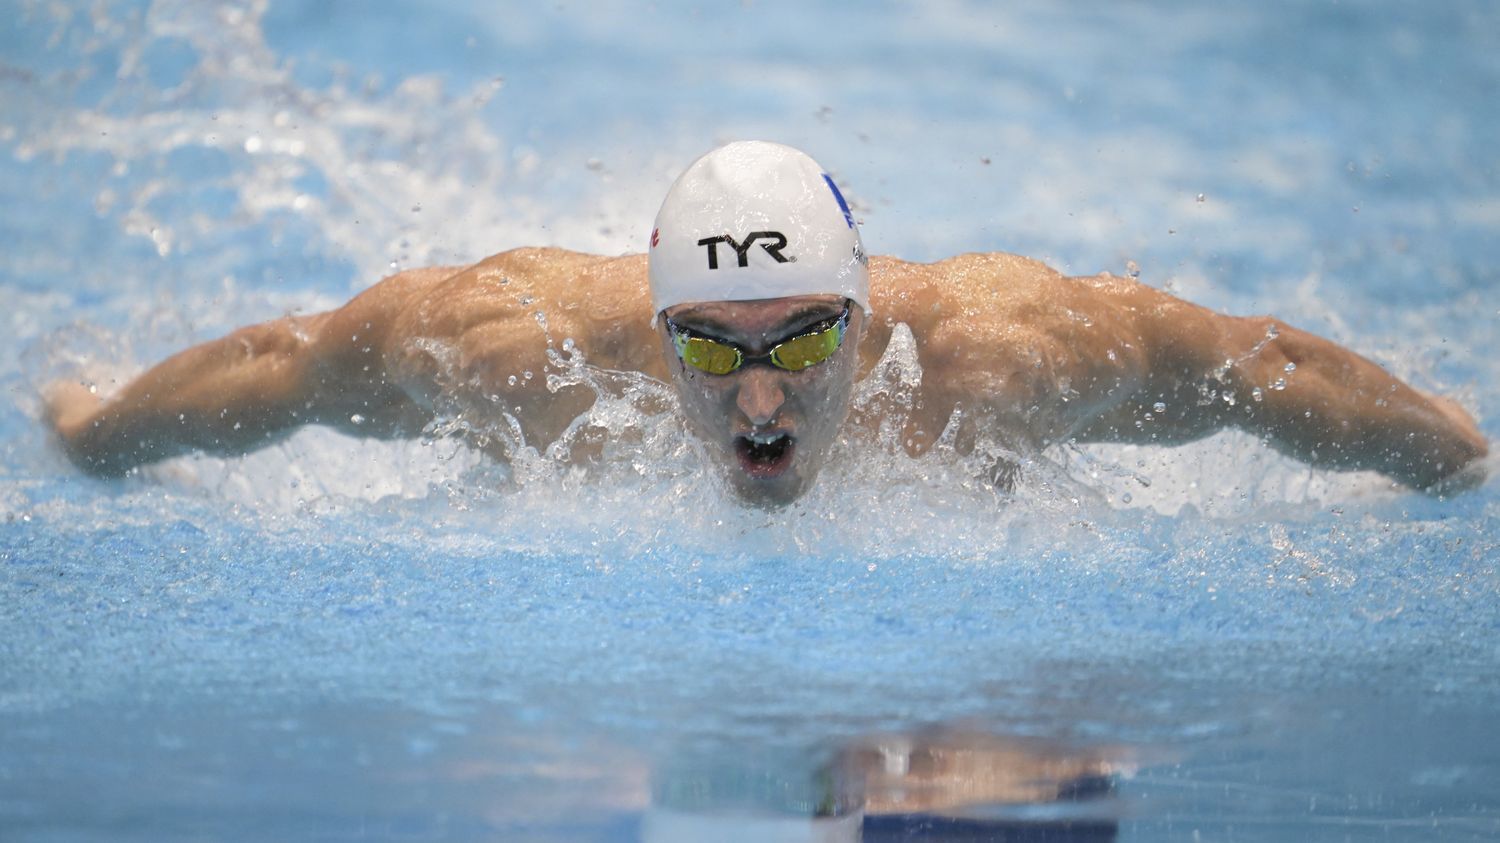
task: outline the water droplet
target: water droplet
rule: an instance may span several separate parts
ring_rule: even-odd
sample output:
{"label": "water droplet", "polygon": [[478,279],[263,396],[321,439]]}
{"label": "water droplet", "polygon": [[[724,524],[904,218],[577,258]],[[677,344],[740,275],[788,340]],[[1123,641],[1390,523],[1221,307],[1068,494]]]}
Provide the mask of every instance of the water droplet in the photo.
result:
{"label": "water droplet", "polygon": [[1270,385],[1273,390],[1281,391],[1285,389],[1287,384],[1286,380],[1283,378],[1278,378]]}
{"label": "water droplet", "polygon": [[570,337],[564,339],[562,345],[563,350],[570,353],[575,349],[576,345],[574,340]]}
{"label": "water droplet", "polygon": [[513,386],[517,385],[518,379],[516,375],[512,374],[507,379],[508,385]]}
{"label": "water droplet", "polygon": [[603,163],[601,159],[595,158],[589,158],[586,162],[586,167],[588,170],[597,172],[603,169]]}
{"label": "water droplet", "polygon": [[1255,387],[1252,391],[1252,397],[1254,401],[1259,402],[1263,401],[1263,392],[1260,387]]}
{"label": "water droplet", "polygon": [[1294,362],[1288,362],[1283,369],[1287,373],[1291,373],[1295,371],[1297,367]]}
{"label": "water droplet", "polygon": [[1118,360],[1116,353],[1113,349],[1107,350],[1107,358],[1112,361]]}
{"label": "water droplet", "polygon": [[878,567],[877,563],[871,563],[867,564],[867,571],[872,572],[876,571]]}
{"label": "water droplet", "polygon": [[1153,410],[1157,413],[1161,413],[1166,412],[1167,406],[1164,402],[1158,401],[1153,404]]}
{"label": "water droplet", "polygon": [[355,413],[350,416],[350,422],[356,426],[361,425],[367,420],[362,414]]}
{"label": "water droplet", "polygon": [[1200,204],[1204,203],[1206,200],[1206,196],[1202,193],[1198,193],[1196,196],[1196,202]]}
{"label": "water droplet", "polygon": [[1123,503],[1128,504],[1133,501],[1133,495],[1129,492],[1125,492],[1121,499]]}
{"label": "water droplet", "polygon": [[1136,262],[1130,259],[1126,264],[1126,271],[1128,276],[1132,278],[1138,278],[1140,275],[1140,270]]}
{"label": "water droplet", "polygon": [[1226,404],[1233,407],[1237,402],[1233,395],[1226,390],[1221,397]]}
{"label": "water droplet", "polygon": [[1266,330],[1266,335],[1267,339],[1274,339],[1279,336],[1279,327],[1272,323]]}

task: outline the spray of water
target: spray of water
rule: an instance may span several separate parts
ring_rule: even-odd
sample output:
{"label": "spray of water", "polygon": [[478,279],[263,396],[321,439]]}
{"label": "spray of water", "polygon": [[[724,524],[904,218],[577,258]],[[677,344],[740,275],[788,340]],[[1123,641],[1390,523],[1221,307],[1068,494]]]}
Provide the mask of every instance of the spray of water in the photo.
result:
{"label": "spray of water", "polygon": [[[3,505],[14,518],[44,508],[54,517],[163,519],[185,517],[209,528],[226,514],[274,532],[306,518],[407,543],[484,555],[533,552],[601,568],[702,562],[732,568],[776,558],[888,568],[921,560],[1033,572],[1053,589],[1109,577],[1186,601],[1200,583],[1255,583],[1263,595],[1285,587],[1291,571],[1332,588],[1351,588],[1346,566],[1313,565],[1314,550],[1370,538],[1340,522],[1320,532],[1269,532],[1257,522],[1320,523],[1334,504],[1388,524],[1409,508],[1376,477],[1309,472],[1248,437],[1228,433],[1184,449],[1060,446],[1043,454],[1018,454],[982,435],[958,447],[962,410],[925,457],[912,458],[898,441],[921,373],[910,334],[901,328],[875,371],[858,388],[852,411],[879,423],[850,426],[809,495],[781,511],[741,507],[681,420],[669,389],[639,375],[599,370],[563,342],[552,350],[548,388],[587,388],[596,400],[555,442],[529,442],[500,408],[453,408],[413,442],[358,440],[313,428],[245,458],[188,457],[150,468],[114,487],[79,483],[39,429],[34,401],[14,419],[16,472],[36,479],[9,487]],[[503,247],[552,243],[605,253],[627,252],[676,167],[696,151],[663,144],[617,168],[592,134],[542,155],[524,143],[526,115],[511,113],[503,79],[451,93],[435,77],[415,76],[391,85],[333,69],[327,79],[309,80],[265,41],[263,2],[213,5],[162,0],[123,9],[28,7],[26,24],[109,64],[108,83],[89,85],[60,68],[51,76],[4,80],[13,103],[0,136],[29,179],[50,178],[74,165],[98,176],[88,203],[109,235],[77,252],[53,249],[47,269],[71,279],[64,291],[21,289],[15,299],[18,351],[3,374],[30,397],[53,377],[82,376],[105,392],[185,343],[221,334],[248,320],[332,307],[392,268],[470,261]],[[1285,306],[1322,315],[1336,336],[1347,335],[1313,277]],[[28,325],[64,323],[64,312],[79,324],[46,336]],[[1208,283],[1189,271],[1180,280],[1188,294]],[[1015,466],[1014,477],[997,478],[996,465]]]}

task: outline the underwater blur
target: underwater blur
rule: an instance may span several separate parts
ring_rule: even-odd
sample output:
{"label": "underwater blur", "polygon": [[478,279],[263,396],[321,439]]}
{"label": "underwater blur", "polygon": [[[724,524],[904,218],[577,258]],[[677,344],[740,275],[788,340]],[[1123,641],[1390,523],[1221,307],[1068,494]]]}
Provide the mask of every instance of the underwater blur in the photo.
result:
{"label": "underwater blur", "polygon": [[459,441],[474,419],[445,419],[411,442],[373,442],[311,428],[245,458],[182,457],[109,482],[73,470],[40,424],[40,389],[57,378],[87,379],[105,392],[174,351],[250,322],[334,307],[394,269],[470,262],[514,246],[553,245],[606,254],[641,252],[662,193],[685,165],[718,142],[757,137],[801,146],[834,171],[872,251],[922,261],[987,249],[1029,254],[1072,274],[1118,272],[1229,313],[1270,313],[1357,349],[1420,388],[1456,397],[1495,438],[1500,211],[1500,8],[1488,2],[1179,4],[681,2],[558,4],[0,0],[0,219],[5,405],[0,408],[0,834],[5,840],[530,839],[1482,840],[1500,838],[1500,493],[1495,482],[1446,500],[1402,490],[1374,475],[1313,472],[1236,433],[1181,448],[1061,447],[1029,460],[1013,494],[985,482],[986,453],[908,458],[893,435],[919,369],[908,333],[857,390],[855,406],[892,414],[886,433],[841,441],[811,493],[780,512],[744,509],[704,463],[664,385],[560,355],[552,384],[586,383],[600,398],[571,435],[607,439],[606,456],[586,472],[564,462],[570,439],[495,465]]}

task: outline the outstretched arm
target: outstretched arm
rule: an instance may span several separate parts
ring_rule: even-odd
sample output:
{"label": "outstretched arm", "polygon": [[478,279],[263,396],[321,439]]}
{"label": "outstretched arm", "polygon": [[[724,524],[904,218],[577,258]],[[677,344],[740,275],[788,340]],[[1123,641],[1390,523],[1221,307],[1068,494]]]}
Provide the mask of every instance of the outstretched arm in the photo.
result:
{"label": "outstretched arm", "polygon": [[1414,488],[1473,484],[1483,480],[1479,462],[1488,454],[1487,442],[1469,415],[1453,401],[1420,393],[1353,351],[1269,317],[1232,317],[1220,315],[1141,285],[1133,285],[1125,294],[1128,310],[1139,315],[1136,328],[1147,351],[1146,370],[1136,391],[1085,428],[1086,438],[1122,441],[1185,441],[1232,425],[1260,437],[1281,451],[1316,466],[1338,469],[1371,469]]}
{"label": "outstretched arm", "polygon": [[187,349],[155,366],[104,401],[77,381],[54,384],[46,394],[47,416],[70,459],[88,473],[118,476],[137,466],[195,450],[221,454],[240,454],[270,443],[303,424],[326,424],[363,436],[391,436],[421,422],[421,413],[405,394],[386,377],[381,352],[391,313],[415,287],[434,276],[430,272],[399,275],[369,290],[338,310],[309,316],[288,317],[236,330],[228,336]]}

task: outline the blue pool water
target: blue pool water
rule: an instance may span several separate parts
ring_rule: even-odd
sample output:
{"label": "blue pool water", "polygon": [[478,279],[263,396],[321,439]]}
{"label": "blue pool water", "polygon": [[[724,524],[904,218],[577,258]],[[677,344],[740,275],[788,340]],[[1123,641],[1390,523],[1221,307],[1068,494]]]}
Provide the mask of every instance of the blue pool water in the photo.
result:
{"label": "blue pool water", "polygon": [[[1041,257],[1071,273],[1122,272],[1231,313],[1269,312],[1353,346],[1421,387],[1458,397],[1494,438],[1500,181],[1500,10],[1488,3],[1262,3],[1253,5],[888,3],[557,4],[501,10],[470,0],[419,3],[0,2],[0,282],[5,293],[0,443],[0,838],[31,841],[209,839],[723,839],[736,828],[759,839],[836,839],[865,808],[866,840],[1072,820],[1079,835],[1114,825],[1121,840],[1482,840],[1500,838],[1500,499],[1495,482],[1446,501],[1400,491],[1373,476],[1312,473],[1235,434],[1176,450],[1103,447],[1046,454],[1014,500],[979,485],[956,456],[911,462],[878,441],[842,442],[830,475],[786,512],[749,512],[702,482],[700,458],[640,383],[609,391],[598,418],[623,434],[606,467],[580,478],[539,455],[508,470],[484,462],[438,431],[411,443],[365,443],[314,429],[244,459],[182,458],[112,483],[82,477],[62,460],[38,422],[40,387],[61,376],[111,385],[181,347],[251,321],[334,306],[393,268],[468,261],[512,246],[553,244],[606,253],[640,251],[661,193],[690,159],[721,140],[758,136],[806,147],[841,179],[872,250],[919,260],[995,248]],[[946,808],[881,810],[880,780],[966,751],[992,765]],[[1053,786],[1103,778],[1105,794],[1070,801],[979,786],[1001,767]]]}

